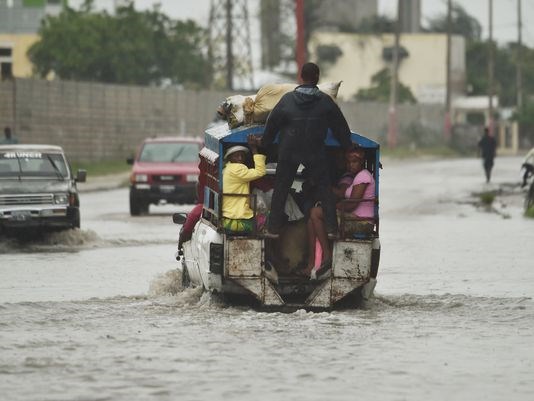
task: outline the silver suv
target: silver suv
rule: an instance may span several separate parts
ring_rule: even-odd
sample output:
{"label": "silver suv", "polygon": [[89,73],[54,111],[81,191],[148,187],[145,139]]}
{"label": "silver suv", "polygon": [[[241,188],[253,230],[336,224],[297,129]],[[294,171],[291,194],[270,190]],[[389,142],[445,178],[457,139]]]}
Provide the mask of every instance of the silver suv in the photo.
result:
{"label": "silver suv", "polygon": [[74,178],[62,147],[49,145],[0,145],[0,232],[12,229],[59,229],[80,228],[79,198],[76,183],[85,182],[86,176],[85,170],[79,170]]}

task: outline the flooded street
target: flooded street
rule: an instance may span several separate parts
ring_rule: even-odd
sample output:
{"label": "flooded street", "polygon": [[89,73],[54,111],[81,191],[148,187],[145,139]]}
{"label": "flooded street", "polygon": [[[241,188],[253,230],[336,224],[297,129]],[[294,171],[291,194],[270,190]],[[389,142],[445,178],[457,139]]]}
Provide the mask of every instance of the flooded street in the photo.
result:
{"label": "flooded street", "polygon": [[[171,212],[188,210],[191,206],[164,206],[151,209],[151,215],[133,218],[128,214],[128,189],[81,193],[82,228],[79,232],[61,233],[24,243],[2,238],[0,245],[0,390],[2,400],[338,400],[373,399],[384,400],[534,400],[534,220],[522,217],[522,193],[518,186],[521,157],[497,158],[492,185],[484,185],[482,165],[479,159],[385,161],[381,176],[380,222],[382,253],[375,298],[359,309],[329,313],[260,313],[247,308],[227,307],[220,300],[196,289],[180,290],[174,257],[178,227],[172,224]],[[476,205],[472,193],[493,189],[502,191],[490,209]]]}

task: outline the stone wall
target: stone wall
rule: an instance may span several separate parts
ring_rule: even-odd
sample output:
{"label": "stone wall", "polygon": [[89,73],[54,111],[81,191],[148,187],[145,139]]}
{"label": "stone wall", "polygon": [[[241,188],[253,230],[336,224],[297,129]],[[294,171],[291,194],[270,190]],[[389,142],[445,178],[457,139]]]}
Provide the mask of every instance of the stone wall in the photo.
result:
{"label": "stone wall", "polygon": [[14,97],[15,99],[14,86],[13,81],[0,82],[0,126],[1,130],[0,135],[3,140],[3,128],[7,126],[13,127],[15,124]]}
{"label": "stone wall", "polygon": [[[420,147],[440,145],[444,143],[443,134],[444,110],[441,106],[418,104],[401,104],[397,110],[398,130],[397,145],[402,146],[416,146]],[[352,130],[379,142],[386,147],[388,124],[388,113],[389,105],[384,103],[362,102],[338,102]]]}
{"label": "stone wall", "polygon": [[[157,88],[62,81],[49,81],[28,79],[0,82],[0,123],[2,127],[9,125],[21,143],[48,143],[62,146],[72,160],[91,161],[122,159],[131,154],[145,137],[159,135],[185,135],[202,136],[205,128],[214,118],[216,108],[230,93]],[[440,140],[443,112],[440,107],[419,105],[401,105],[399,109],[399,144],[409,144],[413,142],[430,143]],[[387,128],[387,104],[341,102],[340,105],[352,129],[381,143],[385,143]]]}

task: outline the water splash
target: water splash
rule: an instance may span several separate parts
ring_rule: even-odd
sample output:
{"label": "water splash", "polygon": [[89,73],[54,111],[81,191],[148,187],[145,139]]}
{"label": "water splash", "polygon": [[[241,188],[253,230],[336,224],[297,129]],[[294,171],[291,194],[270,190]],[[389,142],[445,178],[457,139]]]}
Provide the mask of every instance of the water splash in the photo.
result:
{"label": "water splash", "polygon": [[175,295],[183,291],[182,282],[182,272],[177,269],[173,269],[157,276],[150,284],[149,289],[149,296],[154,297],[162,296],[167,295]]}
{"label": "water splash", "polygon": [[174,242],[166,240],[141,240],[118,238],[102,238],[96,232],[92,230],[70,229],[70,230],[51,232],[20,232],[13,236],[0,236],[0,253],[39,252],[75,252],[85,249],[107,247],[140,246],[165,244]]}
{"label": "water splash", "polygon": [[176,306],[196,306],[206,304],[203,300],[206,295],[202,287],[191,287],[183,288],[182,283],[182,272],[178,269],[173,269],[157,276],[150,284],[148,294],[151,299],[161,304]]}
{"label": "water splash", "polygon": [[34,252],[46,251],[51,252],[58,252],[71,251],[92,246],[97,246],[102,239],[94,231],[90,230],[74,229],[54,232],[22,232],[15,236],[4,237],[0,237],[0,253]]}

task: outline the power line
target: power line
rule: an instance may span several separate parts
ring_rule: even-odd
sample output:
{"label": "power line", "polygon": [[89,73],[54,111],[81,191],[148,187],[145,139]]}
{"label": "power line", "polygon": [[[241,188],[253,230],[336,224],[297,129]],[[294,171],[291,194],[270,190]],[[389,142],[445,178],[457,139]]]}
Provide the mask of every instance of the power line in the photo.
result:
{"label": "power line", "polygon": [[209,29],[209,51],[210,63],[213,69],[215,82],[215,86],[224,87],[231,90],[235,89],[234,79],[239,78],[238,86],[245,87],[248,80],[250,88],[254,88],[251,44],[250,43],[250,30],[247,0],[212,0],[210,8]]}

